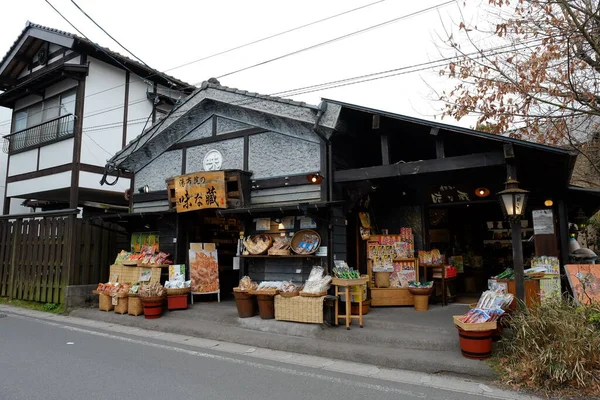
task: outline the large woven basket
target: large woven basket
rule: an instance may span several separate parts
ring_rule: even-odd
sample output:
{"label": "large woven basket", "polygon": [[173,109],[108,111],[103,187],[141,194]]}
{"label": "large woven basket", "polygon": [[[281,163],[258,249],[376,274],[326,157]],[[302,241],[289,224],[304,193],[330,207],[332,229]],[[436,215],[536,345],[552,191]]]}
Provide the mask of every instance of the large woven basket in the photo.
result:
{"label": "large woven basket", "polygon": [[129,296],[127,300],[128,302],[128,309],[127,311],[129,315],[136,316],[143,315],[143,306],[140,297],[136,295],[132,296]]}
{"label": "large woven basket", "polygon": [[99,293],[99,310],[104,311],[111,311],[114,309],[114,305],[112,303],[112,297],[103,293]]}
{"label": "large woven basket", "polygon": [[299,296],[299,291],[294,291],[296,292],[281,292],[278,294],[285,298],[294,297]]}
{"label": "large woven basket", "polygon": [[319,298],[305,298],[297,296],[298,297],[287,298],[280,296],[275,296],[275,319],[278,320],[308,323],[312,323],[323,324],[323,299]]}
{"label": "large woven basket", "polygon": [[128,313],[128,301],[127,294],[124,295],[126,296],[121,296],[117,295],[116,297],[117,299],[117,303],[114,307],[114,312],[122,315]]}
{"label": "large woven basket", "polygon": [[163,300],[165,296],[153,296],[149,297],[139,296],[140,299],[142,303],[147,302],[154,302],[158,301]]}
{"label": "large woven basket", "polygon": [[[308,229],[304,230],[301,230],[295,233],[291,241],[291,248],[294,253],[305,255],[303,254],[309,255],[313,254],[317,251],[319,247],[321,242],[321,238],[319,234],[313,230]],[[300,248],[300,243],[304,241],[309,235],[313,235],[318,239],[315,247],[310,251],[305,250]]]}
{"label": "large woven basket", "polygon": [[252,295],[261,295],[274,296],[278,294],[279,292],[279,290],[275,289],[268,289],[264,290],[250,290],[248,293]]}
{"label": "large woven basket", "polygon": [[312,293],[302,292],[302,291],[299,293],[301,297],[322,297],[327,295],[327,292]]}
{"label": "large woven basket", "polygon": [[187,287],[189,288],[174,288],[176,289],[171,288],[167,288],[166,291],[167,296],[183,295],[191,292],[191,288]]}

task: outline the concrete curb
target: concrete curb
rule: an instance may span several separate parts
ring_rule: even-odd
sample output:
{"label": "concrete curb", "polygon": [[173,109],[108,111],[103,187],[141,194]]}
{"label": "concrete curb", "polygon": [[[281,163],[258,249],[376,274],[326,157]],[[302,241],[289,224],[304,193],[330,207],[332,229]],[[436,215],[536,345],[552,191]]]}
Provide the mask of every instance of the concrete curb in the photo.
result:
{"label": "concrete curb", "polygon": [[495,378],[495,373],[485,362],[470,360],[456,356],[456,349],[445,350],[420,350],[370,346],[366,344],[347,343],[321,339],[282,335],[277,333],[263,332],[210,322],[180,319],[175,326],[165,317],[153,320],[147,320],[142,317],[124,316],[112,313],[101,312],[96,309],[79,309],[71,312],[69,316],[161,332],[177,334],[246,345],[342,360],[375,365],[382,367],[438,374],[446,374],[488,380]]}

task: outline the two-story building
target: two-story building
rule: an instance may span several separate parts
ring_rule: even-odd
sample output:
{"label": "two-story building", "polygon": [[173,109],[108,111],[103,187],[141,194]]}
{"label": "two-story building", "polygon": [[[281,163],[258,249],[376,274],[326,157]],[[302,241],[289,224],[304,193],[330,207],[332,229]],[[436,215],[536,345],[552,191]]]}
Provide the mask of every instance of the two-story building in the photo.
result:
{"label": "two-story building", "polygon": [[120,208],[129,206],[123,192],[130,188],[129,178],[123,175],[115,186],[100,185],[106,161],[160,117],[169,113],[174,105],[193,90],[193,86],[167,75],[76,35],[28,22],[25,28],[0,62],[0,106],[12,109],[11,133],[5,136],[3,149],[8,155],[3,214],[9,214],[20,203],[40,210],[83,207],[85,212],[98,208]]}

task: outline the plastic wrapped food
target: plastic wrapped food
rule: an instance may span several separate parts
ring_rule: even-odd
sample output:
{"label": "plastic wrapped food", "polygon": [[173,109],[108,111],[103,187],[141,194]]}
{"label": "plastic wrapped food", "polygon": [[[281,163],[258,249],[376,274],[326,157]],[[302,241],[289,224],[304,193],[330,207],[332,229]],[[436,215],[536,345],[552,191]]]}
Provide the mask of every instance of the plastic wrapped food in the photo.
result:
{"label": "plastic wrapped food", "polygon": [[284,281],[281,286],[280,289],[281,292],[291,293],[296,292],[298,291],[298,287],[296,285],[289,281]]}
{"label": "plastic wrapped food", "polygon": [[322,267],[318,266],[314,266],[311,271],[309,277],[307,281],[312,281],[319,280],[323,278],[324,270]]}
{"label": "plastic wrapped food", "polygon": [[327,291],[332,280],[331,276],[327,275],[318,279],[310,280],[306,281],[302,292],[307,293],[322,293]]}
{"label": "plastic wrapped food", "polygon": [[253,282],[249,276],[244,276],[239,282],[239,286],[238,284],[239,289],[244,291],[255,290],[258,286],[257,282]]}

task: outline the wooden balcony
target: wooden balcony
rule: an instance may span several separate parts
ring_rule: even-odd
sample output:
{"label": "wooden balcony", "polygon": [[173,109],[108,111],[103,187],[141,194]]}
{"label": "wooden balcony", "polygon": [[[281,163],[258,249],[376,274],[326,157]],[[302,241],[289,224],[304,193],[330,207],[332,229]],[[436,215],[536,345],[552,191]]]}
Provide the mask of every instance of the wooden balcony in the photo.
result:
{"label": "wooden balcony", "polygon": [[56,142],[73,136],[74,123],[75,117],[71,113],[42,123],[14,133],[4,136],[4,142],[3,151],[9,154],[13,154],[42,146]]}

